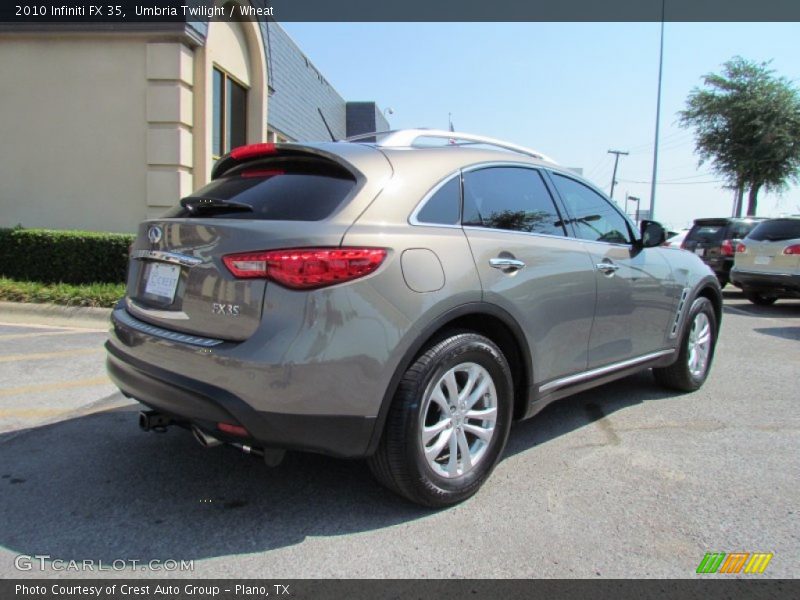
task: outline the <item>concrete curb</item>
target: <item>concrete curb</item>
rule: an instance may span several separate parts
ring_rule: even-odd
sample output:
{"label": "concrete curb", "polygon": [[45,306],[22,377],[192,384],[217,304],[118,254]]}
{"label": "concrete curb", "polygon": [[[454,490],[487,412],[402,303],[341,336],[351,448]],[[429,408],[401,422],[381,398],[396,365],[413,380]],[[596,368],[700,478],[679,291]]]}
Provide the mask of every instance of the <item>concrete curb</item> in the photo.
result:
{"label": "concrete curb", "polygon": [[23,323],[94,329],[108,329],[109,320],[112,309],[87,307],[76,307],[48,304],[21,303],[4,301],[0,301],[0,322],[13,323]]}

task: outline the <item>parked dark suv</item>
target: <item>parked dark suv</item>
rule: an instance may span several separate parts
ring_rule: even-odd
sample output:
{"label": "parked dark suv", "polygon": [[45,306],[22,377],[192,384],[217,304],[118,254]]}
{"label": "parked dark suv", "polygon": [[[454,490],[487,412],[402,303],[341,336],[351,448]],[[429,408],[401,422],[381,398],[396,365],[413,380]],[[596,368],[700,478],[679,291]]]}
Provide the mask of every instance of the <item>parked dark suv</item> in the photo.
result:
{"label": "parked dark suv", "polygon": [[734,262],[735,251],[737,243],[746,236],[757,225],[765,219],[756,217],[744,218],[710,218],[696,219],[693,226],[687,235],[681,247],[699,256],[715,273],[722,288],[730,281],[730,272]]}

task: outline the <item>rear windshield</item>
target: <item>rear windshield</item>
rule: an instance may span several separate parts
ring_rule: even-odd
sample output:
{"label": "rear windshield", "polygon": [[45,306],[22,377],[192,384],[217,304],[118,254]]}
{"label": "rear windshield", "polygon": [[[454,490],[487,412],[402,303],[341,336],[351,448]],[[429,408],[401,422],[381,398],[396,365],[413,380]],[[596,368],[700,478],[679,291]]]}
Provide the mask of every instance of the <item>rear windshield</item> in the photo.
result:
{"label": "rear windshield", "polygon": [[748,238],[755,241],[780,241],[800,238],[800,219],[777,219],[761,223],[750,232]]}
{"label": "rear windshield", "polygon": [[697,242],[714,242],[723,240],[726,226],[721,224],[722,225],[694,225],[685,239]]}
{"label": "rear windshield", "polygon": [[356,185],[353,175],[334,163],[317,159],[292,158],[256,161],[235,167],[186,198],[164,216],[168,218],[232,218],[258,220],[317,221],[328,218],[342,203]]}

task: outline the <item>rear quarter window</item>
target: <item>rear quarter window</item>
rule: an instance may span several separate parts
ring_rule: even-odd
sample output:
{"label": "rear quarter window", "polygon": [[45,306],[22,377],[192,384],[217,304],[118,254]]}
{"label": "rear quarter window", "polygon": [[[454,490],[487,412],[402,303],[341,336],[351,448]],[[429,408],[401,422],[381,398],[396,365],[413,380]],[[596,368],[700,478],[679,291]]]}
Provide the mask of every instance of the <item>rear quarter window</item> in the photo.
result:
{"label": "rear quarter window", "polygon": [[800,238],[800,219],[776,219],[761,223],[754,228],[747,237],[755,241],[781,241]]}
{"label": "rear quarter window", "polygon": [[227,218],[261,220],[318,221],[329,217],[344,201],[357,184],[353,175],[330,161],[299,159],[286,160],[274,159],[258,161],[237,166],[184,199],[164,216],[182,218]]}

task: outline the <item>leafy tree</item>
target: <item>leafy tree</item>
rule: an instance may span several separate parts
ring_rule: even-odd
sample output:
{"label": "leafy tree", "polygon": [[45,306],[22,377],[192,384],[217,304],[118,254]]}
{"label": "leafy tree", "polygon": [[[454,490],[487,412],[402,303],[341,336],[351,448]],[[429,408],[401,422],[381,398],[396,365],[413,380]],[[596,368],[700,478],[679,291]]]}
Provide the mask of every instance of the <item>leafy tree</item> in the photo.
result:
{"label": "leafy tree", "polygon": [[741,215],[741,203],[743,192],[748,189],[747,215],[756,215],[758,193],[762,189],[779,192],[786,189],[788,182],[797,182],[800,171],[800,96],[793,84],[784,78],[775,76],[768,63],[756,63],[737,56],[723,64],[723,74],[708,74],[703,77],[704,88],[694,87],[687,100],[686,109],[679,113],[680,126],[687,128],[693,127],[695,131],[696,152],[700,158],[700,164],[710,160],[713,171],[724,178],[727,187],[737,190],[737,215]]}

